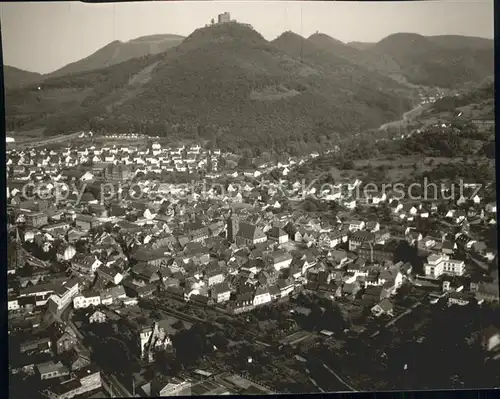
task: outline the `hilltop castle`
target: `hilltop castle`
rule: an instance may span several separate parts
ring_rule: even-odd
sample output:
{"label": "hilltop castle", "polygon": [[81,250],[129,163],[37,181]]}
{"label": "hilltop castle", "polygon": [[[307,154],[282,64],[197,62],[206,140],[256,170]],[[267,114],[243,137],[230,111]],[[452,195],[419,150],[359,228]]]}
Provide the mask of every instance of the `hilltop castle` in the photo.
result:
{"label": "hilltop castle", "polygon": [[[229,12],[225,12],[221,14],[218,14],[217,19],[217,24],[223,24],[226,23],[232,22],[230,17],[230,13]],[[215,20],[213,18],[211,21],[211,25],[212,25],[216,24]]]}

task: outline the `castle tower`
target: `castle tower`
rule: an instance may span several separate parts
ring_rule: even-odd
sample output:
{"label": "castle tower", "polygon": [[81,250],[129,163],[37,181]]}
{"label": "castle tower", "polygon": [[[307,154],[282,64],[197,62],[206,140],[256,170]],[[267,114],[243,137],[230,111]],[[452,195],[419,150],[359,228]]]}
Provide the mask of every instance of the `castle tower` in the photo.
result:
{"label": "castle tower", "polygon": [[239,220],[237,216],[232,214],[231,214],[227,220],[227,238],[229,242],[234,242],[239,229]]}

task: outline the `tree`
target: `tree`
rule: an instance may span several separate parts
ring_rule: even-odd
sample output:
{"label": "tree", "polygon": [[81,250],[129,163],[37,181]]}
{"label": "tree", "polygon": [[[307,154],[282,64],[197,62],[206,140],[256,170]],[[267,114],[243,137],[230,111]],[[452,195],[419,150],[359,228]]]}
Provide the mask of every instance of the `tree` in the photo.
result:
{"label": "tree", "polygon": [[346,170],[354,169],[354,162],[351,160],[342,160],[339,164],[339,169]]}
{"label": "tree", "polygon": [[248,157],[244,156],[242,157],[241,157],[238,163],[238,167],[242,169],[245,169],[251,167],[251,159]]}
{"label": "tree", "polygon": [[277,169],[273,169],[270,173],[269,176],[276,181],[279,181],[281,177],[280,173],[279,172]]}
{"label": "tree", "polygon": [[309,199],[306,199],[303,204],[303,209],[307,212],[317,212],[318,210],[316,203]]}

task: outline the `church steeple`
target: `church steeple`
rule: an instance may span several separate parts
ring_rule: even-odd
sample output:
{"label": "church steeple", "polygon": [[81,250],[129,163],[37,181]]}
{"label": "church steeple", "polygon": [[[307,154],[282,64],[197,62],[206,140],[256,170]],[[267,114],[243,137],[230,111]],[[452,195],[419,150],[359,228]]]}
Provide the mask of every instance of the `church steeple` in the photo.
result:
{"label": "church steeple", "polygon": [[236,235],[238,231],[239,227],[239,220],[237,216],[238,215],[234,215],[232,209],[231,212],[227,220],[227,240],[231,243],[235,241]]}

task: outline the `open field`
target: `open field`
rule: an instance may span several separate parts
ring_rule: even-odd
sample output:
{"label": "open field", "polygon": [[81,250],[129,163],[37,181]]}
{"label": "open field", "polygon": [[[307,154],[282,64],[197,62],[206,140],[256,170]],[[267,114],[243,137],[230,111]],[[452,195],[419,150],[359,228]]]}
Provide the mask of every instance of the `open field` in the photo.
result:
{"label": "open field", "polygon": [[62,135],[46,137],[43,137],[43,129],[41,132],[35,131],[29,131],[27,136],[25,132],[17,133],[12,136],[17,140],[13,143],[7,143],[7,149],[15,149],[34,148],[51,144],[61,143],[75,139],[79,136],[80,132],[67,135]]}
{"label": "open field", "polygon": [[128,145],[133,146],[139,146],[144,145],[148,143],[148,138],[132,139],[129,140],[127,139],[110,138],[103,136],[101,136],[99,137],[94,138],[94,141],[100,143],[111,146],[115,145],[120,146],[124,146]]}

